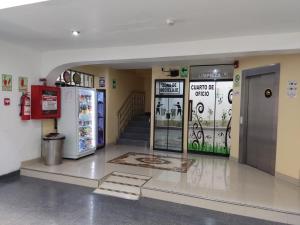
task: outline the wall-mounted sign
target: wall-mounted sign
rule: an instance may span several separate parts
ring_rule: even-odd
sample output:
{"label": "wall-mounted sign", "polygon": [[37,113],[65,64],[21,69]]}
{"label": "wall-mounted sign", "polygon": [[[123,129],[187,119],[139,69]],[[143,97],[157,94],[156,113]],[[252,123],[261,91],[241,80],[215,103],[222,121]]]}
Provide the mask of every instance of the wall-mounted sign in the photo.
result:
{"label": "wall-mounted sign", "polygon": [[57,96],[56,92],[50,91],[43,91],[42,96],[42,110],[44,113],[48,113],[51,114],[56,113],[56,112],[58,108],[57,100]]}
{"label": "wall-mounted sign", "polygon": [[105,77],[101,76],[103,77],[99,77],[99,87],[101,88],[105,88]]}
{"label": "wall-mounted sign", "polygon": [[115,89],[116,89],[117,86],[117,82],[114,78],[112,81],[112,88]]}
{"label": "wall-mounted sign", "polygon": [[22,92],[26,92],[28,89],[28,78],[26,77],[19,77],[18,81],[19,91]]}
{"label": "wall-mounted sign", "polygon": [[2,91],[12,91],[12,75],[4,74],[2,74]]}
{"label": "wall-mounted sign", "polygon": [[298,82],[294,80],[289,80],[288,82],[287,91],[287,95],[291,98],[293,98],[297,96],[297,94]]}
{"label": "wall-mounted sign", "polygon": [[187,78],[189,73],[189,69],[188,66],[183,66],[185,67],[181,67],[179,71],[180,75],[180,77],[185,78]]}
{"label": "wall-mounted sign", "polygon": [[234,67],[233,65],[207,65],[203,66],[191,66],[190,69],[190,80],[231,80],[233,79]]}
{"label": "wall-mounted sign", "polygon": [[4,106],[9,106],[10,104],[10,98],[4,98]]}
{"label": "wall-mounted sign", "polygon": [[237,73],[234,77],[234,85],[232,85],[236,88],[240,87],[240,75],[238,74]]}
{"label": "wall-mounted sign", "polygon": [[156,80],[156,95],[182,95],[183,93],[183,81],[163,81],[158,80],[157,82]]}

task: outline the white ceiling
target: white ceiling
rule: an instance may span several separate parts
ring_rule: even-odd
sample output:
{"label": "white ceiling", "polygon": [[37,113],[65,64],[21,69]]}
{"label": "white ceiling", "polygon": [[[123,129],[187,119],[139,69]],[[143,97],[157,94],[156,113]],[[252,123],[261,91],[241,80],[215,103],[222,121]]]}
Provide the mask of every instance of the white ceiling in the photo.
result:
{"label": "white ceiling", "polygon": [[[0,39],[22,44],[43,50],[102,47],[136,45],[171,42],[176,42],[249,35],[297,32],[300,31],[300,0],[294,0],[50,0],[52,1],[37,4],[0,10]],[[166,18],[176,18],[177,22],[174,26],[167,26],[165,22]],[[81,31],[80,37],[76,38],[72,37],[71,32],[74,28]]]}

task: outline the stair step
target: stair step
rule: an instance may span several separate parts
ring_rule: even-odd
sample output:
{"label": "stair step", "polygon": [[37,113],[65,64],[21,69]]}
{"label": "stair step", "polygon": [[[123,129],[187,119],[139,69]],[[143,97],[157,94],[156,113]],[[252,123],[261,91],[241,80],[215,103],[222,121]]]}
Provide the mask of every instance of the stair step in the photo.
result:
{"label": "stair step", "polygon": [[109,190],[101,188],[99,188],[93,191],[95,192],[93,193],[98,194],[105,195],[115,197],[131,200],[139,200],[140,196],[141,195],[138,195],[130,193],[126,193],[113,190]]}
{"label": "stair step", "polygon": [[131,174],[119,172],[114,172],[110,174],[112,175],[110,176],[116,176],[126,178],[140,180],[146,181],[145,182],[151,179],[151,177],[142,175],[135,174]]}
{"label": "stair step", "polygon": [[131,120],[133,121],[140,121],[149,122],[149,119],[151,118],[147,117],[136,117]]}
{"label": "stair step", "polygon": [[103,178],[102,178],[98,188],[93,192],[96,194],[100,194],[105,195],[122,198],[132,200],[137,200],[140,198],[141,192],[141,186],[147,182],[151,177],[144,176],[132,174],[123,173],[119,172],[113,172]]}
{"label": "stair step", "polygon": [[141,140],[137,140],[125,138],[120,138],[117,142],[117,144],[129,145],[140,146],[144,146],[148,147],[149,145],[149,141]]}
{"label": "stair step", "polygon": [[138,140],[149,140],[150,138],[149,133],[138,133],[128,132],[124,132],[121,136],[121,138],[135,139]]}
{"label": "stair step", "polygon": [[148,122],[142,121],[130,121],[128,124],[128,126],[143,127],[149,127],[150,126]]}
{"label": "stair step", "polygon": [[128,126],[126,127],[124,132],[132,132],[141,133],[145,133],[150,134],[150,128],[146,127],[134,127]]}

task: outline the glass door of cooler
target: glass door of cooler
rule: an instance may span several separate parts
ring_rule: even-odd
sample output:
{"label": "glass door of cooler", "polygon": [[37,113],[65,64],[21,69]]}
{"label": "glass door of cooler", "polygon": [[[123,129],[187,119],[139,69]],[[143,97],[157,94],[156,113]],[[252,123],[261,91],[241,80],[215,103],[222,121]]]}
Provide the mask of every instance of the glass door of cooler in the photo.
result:
{"label": "glass door of cooler", "polygon": [[96,115],[95,117],[96,110],[95,91],[92,89],[88,89],[80,88],[78,89],[79,99],[79,113],[78,124],[79,130],[78,128],[79,134],[79,153],[82,153],[87,151],[94,150],[96,146]]}
{"label": "glass door of cooler", "polygon": [[98,136],[97,141],[97,147],[100,148],[105,146],[105,103],[105,90],[97,90],[97,132]]}

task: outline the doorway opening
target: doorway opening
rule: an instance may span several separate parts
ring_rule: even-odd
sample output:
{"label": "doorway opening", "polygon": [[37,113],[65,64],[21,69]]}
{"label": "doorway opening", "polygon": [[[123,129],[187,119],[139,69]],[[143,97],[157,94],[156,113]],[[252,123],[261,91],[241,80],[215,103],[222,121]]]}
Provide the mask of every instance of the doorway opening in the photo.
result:
{"label": "doorway opening", "polygon": [[273,175],[275,174],[276,151],[277,137],[278,106],[279,84],[280,64],[247,70],[242,73],[242,94],[240,126],[240,137],[239,162],[246,164]]}

